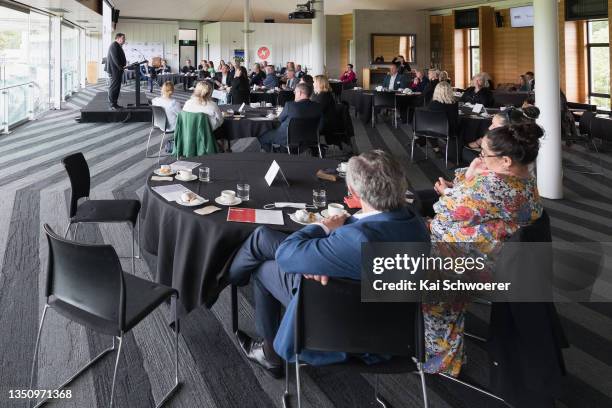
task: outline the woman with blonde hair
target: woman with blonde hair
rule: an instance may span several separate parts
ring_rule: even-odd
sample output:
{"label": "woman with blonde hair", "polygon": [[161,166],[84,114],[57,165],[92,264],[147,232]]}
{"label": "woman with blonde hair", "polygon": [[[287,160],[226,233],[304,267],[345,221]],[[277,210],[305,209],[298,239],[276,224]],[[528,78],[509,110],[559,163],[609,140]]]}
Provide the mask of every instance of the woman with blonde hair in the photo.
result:
{"label": "woman with blonde hair", "polygon": [[[455,130],[457,126],[458,118],[458,104],[454,96],[453,90],[450,84],[445,81],[440,81],[436,86],[434,90],[432,99],[429,103],[427,107],[429,111],[445,112],[448,122],[451,136],[455,136]],[[436,153],[439,151],[437,140],[433,139],[429,139],[433,148]],[[454,156],[449,153],[449,157],[456,157]]]}
{"label": "woman with blonde hair", "polygon": [[332,136],[333,130],[333,123],[336,113],[336,103],[328,78],[323,75],[318,75],[314,77],[313,87],[314,91],[311,100],[320,104],[322,109],[323,115],[321,133],[326,136],[326,140],[329,145],[330,141],[328,139]]}
{"label": "woman with blonde hair", "polygon": [[152,100],[152,106],[158,106],[163,107],[166,114],[167,119],[169,128],[166,130],[170,131],[174,131],[178,115],[180,113],[181,109],[180,103],[175,99],[171,98],[174,92],[174,84],[170,81],[166,81],[161,88],[161,96],[157,97]]}
{"label": "woman with blonde hair", "polygon": [[190,99],[185,104],[182,111],[197,113],[204,113],[208,116],[211,127],[213,131],[220,127],[223,122],[223,116],[221,111],[216,103],[212,99],[213,85],[206,81],[200,81],[196,86]]}
{"label": "woman with blonde hair", "polygon": [[446,82],[450,83],[450,80],[449,75],[447,71],[440,71],[439,76],[439,81],[442,82]]}

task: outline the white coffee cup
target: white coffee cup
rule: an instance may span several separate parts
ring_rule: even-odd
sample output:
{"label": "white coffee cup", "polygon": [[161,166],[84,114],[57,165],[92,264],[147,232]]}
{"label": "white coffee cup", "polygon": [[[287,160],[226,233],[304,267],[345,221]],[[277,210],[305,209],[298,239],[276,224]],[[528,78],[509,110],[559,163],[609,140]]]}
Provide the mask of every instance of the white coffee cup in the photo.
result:
{"label": "white coffee cup", "polygon": [[344,214],[344,207],[342,204],[334,203],[330,203],[327,208],[328,216],[333,216],[340,215]]}
{"label": "white coffee cup", "polygon": [[341,162],[339,165],[338,169],[343,173],[347,173],[346,172],[348,168],[348,162]]}
{"label": "white coffee cup", "polygon": [[272,103],[268,103],[270,102],[266,103],[266,107],[272,107],[273,106]]}
{"label": "white coffee cup", "polygon": [[223,190],[221,193],[221,200],[228,203],[233,202],[235,199],[236,195],[235,191],[231,190]]}
{"label": "white coffee cup", "polygon": [[180,170],[178,170],[177,175],[180,177],[178,178],[187,179],[192,178],[192,170],[182,169]]}

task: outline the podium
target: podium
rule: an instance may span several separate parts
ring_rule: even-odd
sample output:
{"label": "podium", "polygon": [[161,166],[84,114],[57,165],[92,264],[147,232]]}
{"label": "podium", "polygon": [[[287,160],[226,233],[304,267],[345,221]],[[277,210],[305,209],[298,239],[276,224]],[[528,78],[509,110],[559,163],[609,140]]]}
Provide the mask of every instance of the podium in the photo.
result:
{"label": "podium", "polygon": [[140,66],[145,63],[149,63],[147,59],[141,61],[133,63],[127,66],[134,69],[135,77],[135,104],[131,105],[127,105],[126,108],[130,109],[146,107],[150,105],[146,104],[140,104],[140,85],[141,79]]}

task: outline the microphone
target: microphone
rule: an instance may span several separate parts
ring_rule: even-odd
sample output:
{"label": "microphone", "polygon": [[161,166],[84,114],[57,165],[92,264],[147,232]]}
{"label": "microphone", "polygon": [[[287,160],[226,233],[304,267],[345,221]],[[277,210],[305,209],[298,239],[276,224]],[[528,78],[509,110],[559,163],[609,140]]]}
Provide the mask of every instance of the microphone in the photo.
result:
{"label": "microphone", "polygon": [[146,61],[146,59],[143,53],[139,50],[135,48],[133,48],[132,51],[134,51],[138,53],[139,53],[139,55],[141,59],[141,61]]}

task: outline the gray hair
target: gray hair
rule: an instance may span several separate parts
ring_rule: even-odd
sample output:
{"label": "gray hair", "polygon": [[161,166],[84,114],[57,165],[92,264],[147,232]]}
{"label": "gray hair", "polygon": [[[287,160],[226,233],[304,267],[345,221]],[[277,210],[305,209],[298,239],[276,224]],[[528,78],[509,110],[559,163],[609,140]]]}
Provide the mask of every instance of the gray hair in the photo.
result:
{"label": "gray hair", "polygon": [[381,150],[373,150],[351,158],[348,163],[348,167],[346,179],[348,185],[358,194],[362,201],[379,211],[385,211],[397,209],[405,205],[405,195],[407,188],[407,181],[405,172],[399,162],[388,153]]}

